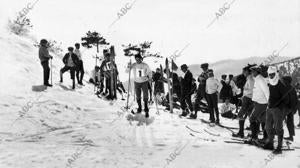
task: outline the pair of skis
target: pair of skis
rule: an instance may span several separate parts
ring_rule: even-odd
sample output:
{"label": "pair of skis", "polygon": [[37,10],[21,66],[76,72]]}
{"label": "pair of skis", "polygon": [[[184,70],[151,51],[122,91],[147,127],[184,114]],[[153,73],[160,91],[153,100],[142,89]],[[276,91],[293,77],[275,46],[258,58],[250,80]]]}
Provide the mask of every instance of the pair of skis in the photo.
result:
{"label": "pair of skis", "polygon": [[[263,148],[263,144],[258,142],[257,142],[254,144],[248,143],[246,139],[232,138],[230,139],[232,140],[226,140],[223,142],[228,143],[242,144],[246,144],[255,146],[261,148]],[[285,151],[291,151],[295,150],[295,147],[291,147],[290,145],[291,143],[287,141],[286,142],[286,146],[283,146],[282,150]]]}

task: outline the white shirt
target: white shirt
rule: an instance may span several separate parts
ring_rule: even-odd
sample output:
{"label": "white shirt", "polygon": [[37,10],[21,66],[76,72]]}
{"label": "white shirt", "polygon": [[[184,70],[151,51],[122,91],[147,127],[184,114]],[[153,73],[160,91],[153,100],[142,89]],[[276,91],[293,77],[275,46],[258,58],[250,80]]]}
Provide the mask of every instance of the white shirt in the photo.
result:
{"label": "white shirt", "polygon": [[224,103],[223,103],[220,109],[221,114],[226,113],[224,112],[232,111],[232,113],[235,109],[235,106],[233,104],[229,103],[228,104]]}
{"label": "white shirt", "polygon": [[[142,83],[148,81],[152,78],[152,72],[150,68],[147,64],[142,62],[143,63],[138,64],[136,63],[132,64],[131,69],[131,70],[134,74],[134,81],[138,83]],[[126,72],[129,72],[129,69],[126,69]]]}
{"label": "white shirt", "polygon": [[77,56],[79,60],[82,60],[82,55],[79,49],[75,49],[74,52]]}
{"label": "white shirt", "polygon": [[253,93],[252,100],[260,104],[266,104],[268,103],[269,95],[270,95],[269,88],[267,84],[267,82],[263,76],[259,75],[257,75],[254,79],[255,82],[254,83]]}
{"label": "white shirt", "polygon": [[254,80],[252,75],[249,75],[247,78],[246,85],[245,83],[244,89],[243,96],[245,96],[252,99],[253,94]]}
{"label": "white shirt", "polygon": [[67,64],[69,67],[74,67],[75,65],[73,61],[72,56],[70,53],[69,56]]}
{"label": "white shirt", "polygon": [[233,94],[233,96],[237,96],[235,95],[239,94],[240,91],[239,88],[238,88],[233,80],[231,80],[229,84],[231,87]]}
{"label": "white shirt", "polygon": [[206,93],[208,94],[212,94],[216,92],[220,92],[221,88],[222,88],[222,84],[216,79],[213,77],[211,77],[207,79],[206,82]]}

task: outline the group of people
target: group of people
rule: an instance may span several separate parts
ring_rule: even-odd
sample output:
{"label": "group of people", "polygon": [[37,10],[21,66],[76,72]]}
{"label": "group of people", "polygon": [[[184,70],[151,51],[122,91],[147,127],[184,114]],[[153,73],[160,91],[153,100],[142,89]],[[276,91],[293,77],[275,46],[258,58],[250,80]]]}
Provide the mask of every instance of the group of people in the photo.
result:
{"label": "group of people", "polygon": [[[300,116],[300,105],[297,94],[296,89],[292,84],[292,78],[289,76],[280,76],[277,68],[273,66],[269,66],[265,72],[263,66],[251,65],[244,67],[242,75],[236,76],[229,74],[227,80],[227,75],[222,75],[220,82],[214,75],[214,71],[210,69],[208,63],[201,64],[202,72],[198,78],[198,85],[197,87],[196,80],[186,64],[181,65],[182,78],[176,73],[167,68],[163,70],[162,66],[158,68],[153,73],[147,63],[143,62],[143,56],[139,53],[135,55],[135,63],[129,63],[126,71],[133,74],[135,96],[138,107],[136,112],[141,114],[144,105],[145,117],[149,118],[149,104],[152,100],[152,94],[156,103],[163,103],[168,111],[171,105],[169,99],[171,95],[172,104],[174,108],[181,108],[182,112],[179,116],[196,119],[198,111],[209,112],[209,119],[211,123],[220,124],[220,117],[218,103],[222,100],[221,112],[223,117],[238,119],[239,123],[239,131],[232,135],[235,137],[244,138],[244,130],[245,120],[249,118],[251,135],[247,142],[251,144],[263,144],[263,148],[272,150],[276,153],[281,153],[283,140],[283,121],[286,120],[289,136],[287,139],[292,141],[295,134],[294,115],[298,110]],[[108,94],[107,99],[115,99],[117,96],[116,89],[122,95],[122,99],[125,100],[122,94],[127,92],[118,77],[119,73],[113,57],[110,51],[104,50],[104,59],[100,66],[96,66],[91,77],[90,82],[96,85],[98,89],[97,94]],[[73,89],[75,89],[75,72],[78,84],[83,85],[83,81],[84,71],[82,57],[80,50],[80,45],[76,42],[75,49],[69,46],[68,51],[63,58],[64,67],[60,71],[60,82],[63,82],[63,73],[70,70],[71,78],[73,82]],[[47,49],[47,40],[43,39],[40,42],[39,55],[44,72],[44,86],[52,86],[49,82],[49,59],[53,58],[49,53]],[[170,84],[170,92],[165,95],[165,83]],[[274,151],[274,134],[278,136],[278,144]],[[257,138],[262,127],[263,135],[263,139]],[[194,100],[191,99],[194,94]],[[152,85],[154,92],[152,92]]]}
{"label": "group of people", "polygon": [[[101,95],[99,94],[105,95],[108,100],[117,99],[116,92],[117,89],[122,96],[123,101],[124,100],[123,93],[127,93],[122,83],[118,78],[118,73],[117,66],[114,61],[114,58],[108,49],[103,50],[104,56],[104,60],[101,60],[100,66],[96,66],[92,73],[91,77],[89,81],[97,86],[98,90],[95,94]],[[80,50],[80,44],[76,43],[73,47],[68,47],[68,53],[65,54],[62,60],[64,67],[60,69],[60,82],[63,83],[63,74],[68,71],[70,71],[70,77],[72,81],[72,89],[75,89],[76,83],[75,76],[79,85],[83,85],[83,78],[85,73],[84,68],[81,51]],[[48,49],[49,45],[47,39],[42,39],[40,42],[39,52],[39,56],[43,70],[43,77],[44,85],[48,87],[52,87],[52,82],[50,85],[49,81],[50,73],[49,60],[53,58],[49,53]]]}
{"label": "group of people", "polygon": [[[237,116],[239,123],[239,132],[232,136],[237,137],[244,138],[244,126],[246,118],[249,118],[251,134],[248,144],[262,145],[266,149],[272,150],[276,153],[282,153],[283,134],[284,136],[283,126],[284,120],[286,120],[289,136],[285,138],[292,141],[295,134],[294,121],[293,117],[296,112],[300,110],[296,89],[292,85],[292,78],[289,76],[280,77],[278,70],[275,66],[269,66],[267,72],[267,78],[263,73],[262,67],[255,65],[249,65],[243,68],[243,74],[246,78],[246,82],[243,88],[242,104]],[[274,149],[274,137],[275,133],[278,137],[278,144],[275,150]],[[259,140],[258,135],[261,127],[263,132],[263,138]]]}
{"label": "group of people", "polygon": [[[130,66],[134,71],[135,85],[135,90],[137,98],[138,110],[139,114],[141,111],[141,90],[143,93],[143,98],[146,116],[149,117],[148,100],[148,84],[154,82],[154,98],[156,99],[165,94],[164,86],[169,80],[171,84],[171,93],[167,93],[165,97],[167,109],[171,107],[168,101],[170,95],[175,107],[180,107],[182,111],[180,116],[184,117],[188,116],[192,119],[196,119],[198,110],[203,111],[206,104],[209,115],[209,119],[211,123],[220,124],[220,117],[218,103],[222,100],[221,112],[223,117],[238,119],[239,123],[239,132],[233,135],[234,137],[245,138],[244,131],[245,120],[248,118],[250,123],[250,128],[251,134],[246,142],[252,144],[263,146],[265,149],[274,150],[274,153],[281,153],[283,140],[283,124],[285,119],[289,134],[285,139],[293,141],[293,136],[295,135],[294,114],[298,111],[300,116],[300,107],[296,89],[292,84],[292,80],[291,76],[280,76],[279,72],[275,66],[270,66],[266,68],[256,65],[249,65],[243,68],[243,74],[235,77],[231,74],[227,76],[222,74],[220,83],[214,76],[214,72],[207,63],[201,64],[202,72],[198,79],[199,84],[197,88],[193,75],[189,70],[186,64],[181,65],[181,71],[185,74],[181,77],[167,69],[157,68],[156,72],[152,73],[148,65],[142,62],[142,56],[136,55],[136,63]],[[278,141],[276,149],[274,147],[274,136],[278,135]],[[259,139],[260,128],[262,128],[263,134],[263,138]],[[168,80],[164,77],[164,73],[170,74]],[[192,102],[192,95],[195,95],[195,100]],[[181,106],[175,104],[179,102]]]}
{"label": "group of people", "polygon": [[[80,51],[80,44],[76,42],[75,47],[75,51],[73,47],[68,47],[68,53],[66,53],[62,60],[64,64],[64,66],[60,71],[60,82],[63,82],[63,75],[66,71],[70,70],[70,74],[72,81],[72,89],[75,89],[75,72],[76,74],[77,81],[79,85],[83,85],[84,69],[81,52]],[[48,47],[49,45],[47,40],[43,38],[40,42],[39,53],[39,58],[41,62],[41,64],[43,68],[43,77],[44,85],[50,87],[52,87],[52,82],[50,85],[49,81],[50,73],[49,60],[54,58],[49,54]]]}

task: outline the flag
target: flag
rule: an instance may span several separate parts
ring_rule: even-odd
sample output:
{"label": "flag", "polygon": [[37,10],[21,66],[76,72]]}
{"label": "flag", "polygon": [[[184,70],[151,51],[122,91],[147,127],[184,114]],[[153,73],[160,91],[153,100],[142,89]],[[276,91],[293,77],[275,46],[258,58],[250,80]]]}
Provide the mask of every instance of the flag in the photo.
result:
{"label": "flag", "polygon": [[172,68],[171,66],[172,70],[173,70],[177,71],[178,69],[178,67],[174,61],[172,59]]}

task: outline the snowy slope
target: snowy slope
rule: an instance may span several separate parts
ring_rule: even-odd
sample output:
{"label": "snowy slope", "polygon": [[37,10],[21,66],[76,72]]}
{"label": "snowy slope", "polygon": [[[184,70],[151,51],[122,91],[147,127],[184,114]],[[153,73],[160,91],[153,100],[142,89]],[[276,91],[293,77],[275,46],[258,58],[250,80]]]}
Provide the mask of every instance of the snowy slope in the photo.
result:
{"label": "snowy slope", "polygon": [[[40,92],[31,91],[33,86],[38,86],[42,84],[42,69],[37,56],[38,49],[32,46],[33,40],[12,36],[0,37],[0,72],[1,77],[0,86],[1,90],[0,95],[0,168],[58,168],[67,167],[90,168],[156,168],[160,167],[180,168],[184,167],[189,168],[236,168],[247,167],[251,168],[264,167],[279,167],[300,168],[300,154],[299,149],[292,152],[285,152],[279,156],[273,157],[269,151],[265,151],[252,146],[223,143],[230,138],[231,132],[219,127],[211,127],[198,120],[179,119],[178,115],[179,111],[173,114],[165,113],[160,106],[160,115],[156,114],[155,105],[151,106],[150,115],[156,119],[149,125],[137,126],[136,122],[130,122],[126,120],[127,111],[125,113],[120,109],[126,102],[120,101],[112,103],[100,99],[93,95],[93,87],[87,84],[83,87],[77,86],[76,91],[70,90],[69,74],[65,73],[65,84],[57,84],[59,69],[62,65],[61,60],[55,57],[52,65],[56,65],[53,69],[53,79],[54,87]],[[238,122],[221,118],[221,124],[236,127]],[[295,146],[300,146],[300,129],[296,129]],[[198,118],[208,119],[208,115],[202,113]],[[298,115],[295,122],[299,121]],[[271,161],[265,161],[269,157]],[[195,131],[189,130],[187,126]]]}

